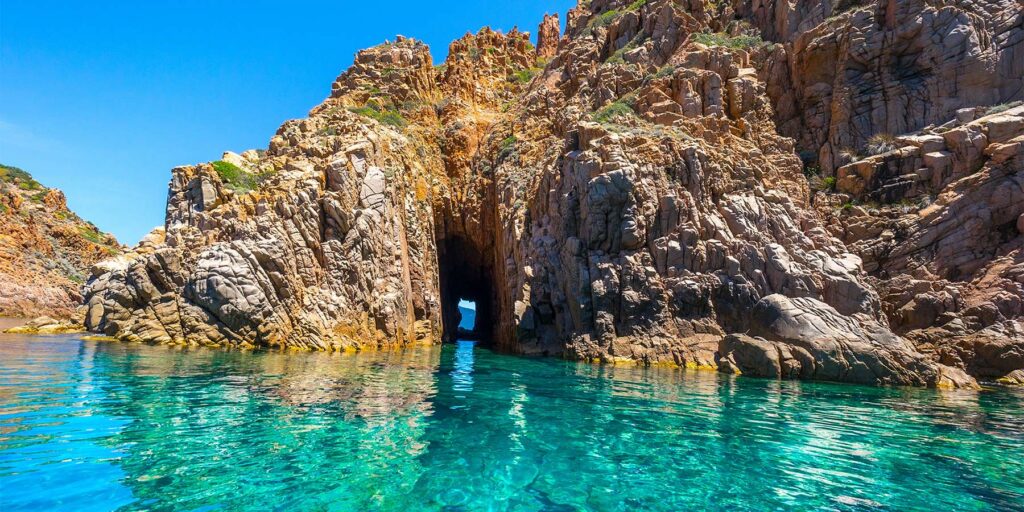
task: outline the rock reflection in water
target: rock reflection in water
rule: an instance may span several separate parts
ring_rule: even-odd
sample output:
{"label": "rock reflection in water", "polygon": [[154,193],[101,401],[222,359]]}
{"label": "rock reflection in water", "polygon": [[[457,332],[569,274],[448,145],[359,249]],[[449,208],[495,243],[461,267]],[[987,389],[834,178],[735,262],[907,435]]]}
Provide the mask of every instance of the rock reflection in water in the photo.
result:
{"label": "rock reflection in water", "polygon": [[[235,488],[259,489],[259,494],[286,496],[296,488],[316,489],[309,497],[317,503],[330,500],[355,510],[379,507],[384,496],[399,496],[408,491],[420,467],[416,459],[426,447],[422,435],[426,417],[430,415],[440,348],[347,355],[292,353],[265,353],[148,347],[141,351],[134,345],[102,344],[96,362],[110,378],[103,391],[110,398],[103,401],[105,414],[130,420],[118,437],[146,450],[129,449],[119,462],[127,477],[122,479],[141,500],[161,500],[168,496],[192,496],[179,504],[184,509],[230,499]],[[197,482],[218,482],[204,494],[193,492]]]}
{"label": "rock reflection in water", "polygon": [[1016,510],[1024,500],[1024,389],[949,392],[765,380],[667,368],[605,367],[502,355],[464,343],[431,349],[349,355],[223,351],[81,341],[75,338],[0,338],[0,509],[136,510],[261,509],[294,510],[837,510],[906,509]]}

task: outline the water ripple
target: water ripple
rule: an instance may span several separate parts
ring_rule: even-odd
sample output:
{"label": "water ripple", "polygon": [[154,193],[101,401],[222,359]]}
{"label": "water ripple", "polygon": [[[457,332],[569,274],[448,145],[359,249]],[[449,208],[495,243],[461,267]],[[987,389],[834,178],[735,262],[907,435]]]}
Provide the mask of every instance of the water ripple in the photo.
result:
{"label": "water ripple", "polygon": [[1021,510],[1024,499],[1024,391],[1017,389],[945,392],[759,380],[666,369],[611,368],[497,355],[466,342],[434,350],[358,355],[252,353],[86,342],[75,338],[0,337],[0,510],[17,510],[615,510]]}

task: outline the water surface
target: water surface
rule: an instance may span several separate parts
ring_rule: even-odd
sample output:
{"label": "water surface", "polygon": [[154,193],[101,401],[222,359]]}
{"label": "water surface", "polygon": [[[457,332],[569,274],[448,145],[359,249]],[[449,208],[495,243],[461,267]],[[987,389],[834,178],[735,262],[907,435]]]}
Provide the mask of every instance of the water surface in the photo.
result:
{"label": "water surface", "polygon": [[761,380],[682,370],[610,368],[499,355],[467,343],[402,353],[350,355],[254,353],[82,341],[75,337],[31,337],[0,335],[0,510],[455,510],[1024,510],[1024,392],[1018,389],[948,392]]}

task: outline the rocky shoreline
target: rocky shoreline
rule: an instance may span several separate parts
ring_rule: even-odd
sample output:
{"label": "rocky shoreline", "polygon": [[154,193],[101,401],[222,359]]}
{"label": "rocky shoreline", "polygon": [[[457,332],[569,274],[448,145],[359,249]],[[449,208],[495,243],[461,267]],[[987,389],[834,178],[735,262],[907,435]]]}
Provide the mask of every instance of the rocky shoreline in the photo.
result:
{"label": "rocky shoreline", "polygon": [[265,150],[228,153],[218,162],[175,168],[169,186],[166,223],[132,251],[94,266],[84,290],[83,323],[89,330],[129,341],[344,350],[436,343],[453,331],[459,299],[474,300],[487,342],[500,350],[607,363],[672,364],[766,377],[940,387],[974,387],[977,378],[1013,380],[1024,366],[1024,111],[1020,105],[1024,56],[1024,16],[1013,2],[962,2],[954,7],[921,0],[854,2],[839,9],[817,2],[743,2],[716,6],[699,2],[594,0],[569,11],[564,35],[555,16],[544,17],[535,48],[527,33],[482,30],[452,43],[446,62],[436,67],[426,45],[404,37],[361,52],[306,119],[285,122]]}

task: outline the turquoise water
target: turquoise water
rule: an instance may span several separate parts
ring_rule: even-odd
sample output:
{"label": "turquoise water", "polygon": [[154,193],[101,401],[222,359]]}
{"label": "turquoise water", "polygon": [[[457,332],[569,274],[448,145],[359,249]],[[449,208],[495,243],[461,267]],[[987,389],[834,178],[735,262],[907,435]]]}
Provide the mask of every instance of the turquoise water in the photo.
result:
{"label": "turquoise water", "polygon": [[1005,389],[976,392],[946,392],[759,380],[680,370],[608,368],[498,355],[467,343],[399,354],[353,355],[250,353],[83,341],[77,339],[0,336],[0,510],[502,510],[1023,510],[1024,501],[1024,391]]}

